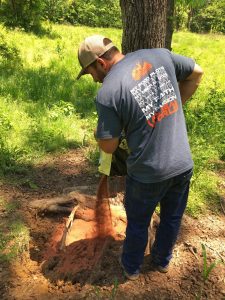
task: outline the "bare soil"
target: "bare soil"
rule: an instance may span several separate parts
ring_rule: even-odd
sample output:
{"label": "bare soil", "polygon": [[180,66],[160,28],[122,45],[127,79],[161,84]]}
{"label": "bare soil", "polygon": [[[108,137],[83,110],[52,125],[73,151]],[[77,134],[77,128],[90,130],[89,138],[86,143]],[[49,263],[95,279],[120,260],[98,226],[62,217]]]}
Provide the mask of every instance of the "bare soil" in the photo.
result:
{"label": "bare soil", "polygon": [[[96,170],[90,166],[84,156],[82,150],[72,150],[66,153],[56,156],[37,166],[32,171],[32,182],[39,187],[35,191],[28,181],[22,181],[23,175],[17,175],[17,182],[23,182],[23,184],[2,184],[0,196],[11,202],[20,202],[20,207],[15,215],[8,215],[4,218],[15,218],[19,214],[30,229],[30,239],[29,250],[19,259],[9,264],[5,263],[0,266],[0,299],[7,300],[19,300],[38,299],[42,300],[57,299],[148,299],[196,299],[202,288],[202,299],[225,299],[225,271],[224,264],[220,263],[212,271],[204,286],[202,277],[203,261],[201,242],[206,245],[208,265],[217,260],[225,260],[225,218],[221,208],[221,213],[208,212],[203,216],[195,220],[185,214],[183,220],[181,230],[175,249],[169,272],[165,275],[151,270],[149,266],[149,255],[145,256],[140,279],[134,282],[126,280],[120,267],[118,261],[124,237],[125,225],[122,208],[119,202],[109,204],[106,200],[99,209],[105,212],[101,220],[92,209],[87,207],[83,214],[87,217],[75,219],[63,251],[59,251],[59,245],[68,215],[68,213],[61,214],[37,212],[28,205],[34,200],[57,197],[62,195],[66,188],[84,186],[96,186],[100,179],[96,174]],[[99,228],[104,228],[104,232],[99,233]],[[120,207],[118,213],[116,206]]]}

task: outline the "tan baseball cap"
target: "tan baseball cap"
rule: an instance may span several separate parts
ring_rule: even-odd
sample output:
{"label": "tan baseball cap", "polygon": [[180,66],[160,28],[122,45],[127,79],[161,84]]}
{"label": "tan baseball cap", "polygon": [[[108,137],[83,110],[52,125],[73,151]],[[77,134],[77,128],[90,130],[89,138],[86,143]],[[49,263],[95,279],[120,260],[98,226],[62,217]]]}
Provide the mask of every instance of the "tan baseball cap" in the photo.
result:
{"label": "tan baseball cap", "polygon": [[78,75],[77,77],[77,81],[81,76],[86,74],[86,68],[92,63],[99,57],[103,55],[103,54],[114,46],[114,45],[111,41],[110,43],[106,45],[104,44],[104,40],[106,37],[99,35],[88,36],[81,44],[78,50],[78,59],[82,69]]}

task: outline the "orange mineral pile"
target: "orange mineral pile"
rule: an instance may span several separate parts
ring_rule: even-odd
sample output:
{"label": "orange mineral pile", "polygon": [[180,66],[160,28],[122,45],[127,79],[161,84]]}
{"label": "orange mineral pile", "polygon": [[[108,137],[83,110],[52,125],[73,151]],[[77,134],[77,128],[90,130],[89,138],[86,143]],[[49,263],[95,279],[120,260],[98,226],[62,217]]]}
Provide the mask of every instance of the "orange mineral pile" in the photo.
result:
{"label": "orange mineral pile", "polygon": [[[65,226],[58,227],[47,245],[46,251],[43,256],[43,269],[46,275],[52,279],[59,278],[76,281],[76,275],[81,276],[81,272],[84,277],[89,277],[91,272],[100,261],[104,251],[110,240],[115,240],[120,241],[124,239],[126,224],[126,216],[122,201],[123,196],[120,192],[113,198],[108,195],[107,178],[103,178],[100,182],[94,203],[88,207],[85,206],[85,200],[76,210],[72,224],[65,238],[65,246],[61,249],[63,235],[65,232]],[[89,195],[82,194],[83,199]]]}

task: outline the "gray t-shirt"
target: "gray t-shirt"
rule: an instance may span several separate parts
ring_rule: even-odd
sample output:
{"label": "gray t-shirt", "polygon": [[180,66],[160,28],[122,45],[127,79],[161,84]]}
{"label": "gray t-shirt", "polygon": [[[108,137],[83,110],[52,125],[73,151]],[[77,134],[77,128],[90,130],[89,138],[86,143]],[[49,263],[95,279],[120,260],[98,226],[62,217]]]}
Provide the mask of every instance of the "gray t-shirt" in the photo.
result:
{"label": "gray t-shirt", "polygon": [[130,176],[138,181],[145,183],[149,183],[162,181],[180,174],[192,168],[193,162],[191,157],[186,128],[179,89],[178,82],[186,78],[192,73],[195,64],[192,59],[172,53],[166,49],[146,49],[127,54],[123,59],[113,66],[105,78],[96,98],[96,104],[98,115],[97,138],[102,139],[108,139],[120,136],[124,129],[130,154],[127,160],[127,171]]}

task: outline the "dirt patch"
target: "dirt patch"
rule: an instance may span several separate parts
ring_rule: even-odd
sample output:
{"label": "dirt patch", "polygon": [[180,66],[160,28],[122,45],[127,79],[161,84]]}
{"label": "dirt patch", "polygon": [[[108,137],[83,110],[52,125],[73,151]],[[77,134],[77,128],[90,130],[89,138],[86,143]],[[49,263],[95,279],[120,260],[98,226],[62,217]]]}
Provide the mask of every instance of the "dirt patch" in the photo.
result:
{"label": "dirt patch", "polygon": [[[44,299],[111,299],[116,292],[116,299],[194,299],[201,289],[203,262],[201,243],[206,244],[207,258],[208,264],[225,257],[225,236],[224,229],[225,219],[223,214],[209,214],[199,219],[195,219],[185,216],[183,220],[180,235],[175,248],[170,270],[167,274],[162,274],[149,269],[149,256],[145,257],[140,278],[137,282],[127,281],[124,277],[118,261],[124,235],[124,222],[117,210],[118,204],[114,198],[111,204],[109,217],[108,202],[104,203],[105,219],[110,220],[109,227],[99,226],[101,222],[91,207],[77,212],[79,218],[75,219],[71,232],[72,241],[68,238],[65,252],[60,253],[58,247],[67,218],[69,214],[48,214],[38,213],[28,205],[31,201],[46,198],[58,197],[67,189],[71,187],[90,186],[97,185],[99,179],[96,175],[94,170],[90,167],[81,150],[74,150],[47,161],[33,170],[32,181],[38,186],[38,190],[34,190],[26,185],[11,186],[2,184],[0,195],[11,202],[18,201],[21,205],[19,212],[29,228],[31,237],[29,253],[23,256],[22,260],[9,264],[0,265],[0,293],[1,299],[9,300]],[[225,272],[224,265],[220,264],[211,273],[209,279],[204,286],[202,299],[225,299]],[[82,216],[86,216],[86,220]]]}
{"label": "dirt patch", "polygon": [[121,201],[116,205],[111,204],[108,198],[97,198],[93,209],[85,207],[76,210],[76,212],[72,226],[66,236],[64,249],[62,249],[61,244],[63,240],[65,226],[59,225],[53,233],[52,237],[46,247],[45,253],[43,251],[43,259],[44,263],[42,269],[44,273],[50,280],[55,282],[59,279],[66,281],[85,283],[92,283],[101,264],[101,260],[104,253],[110,244],[120,241],[124,238],[126,225],[126,216],[122,201]]}

